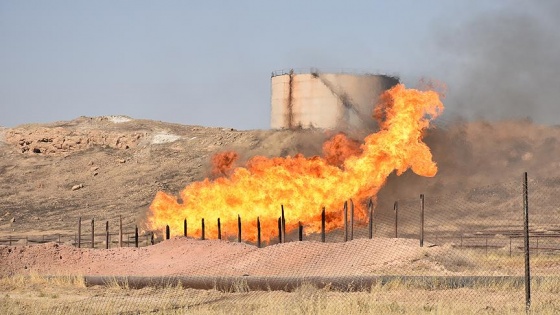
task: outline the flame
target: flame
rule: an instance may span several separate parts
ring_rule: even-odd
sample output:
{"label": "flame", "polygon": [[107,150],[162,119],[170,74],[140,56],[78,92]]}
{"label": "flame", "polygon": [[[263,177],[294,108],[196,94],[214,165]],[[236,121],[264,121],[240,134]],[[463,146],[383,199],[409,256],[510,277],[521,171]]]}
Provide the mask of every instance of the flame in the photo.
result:
{"label": "flame", "polygon": [[189,222],[189,236],[201,236],[201,219],[206,218],[206,238],[217,238],[217,218],[221,219],[223,235],[236,235],[238,214],[242,220],[242,239],[252,241],[257,239],[256,221],[259,216],[262,229],[262,240],[266,241],[277,236],[278,221],[281,205],[285,208],[287,232],[297,229],[299,221],[305,224],[305,234],[319,232],[321,228],[321,208],[326,207],[327,231],[344,226],[343,218],[340,211],[345,200],[354,199],[356,206],[355,214],[358,220],[367,218],[366,211],[362,204],[366,199],[376,196],[390,174],[394,171],[399,175],[409,169],[421,176],[433,177],[438,171],[428,147],[422,140],[424,131],[430,126],[430,122],[444,110],[438,92],[407,89],[401,83],[382,94],[373,114],[379,123],[380,131],[366,137],[361,147],[340,133],[324,145],[324,157],[305,157],[300,154],[294,156],[269,158],[255,155],[245,166],[228,171],[237,157],[235,153],[225,153],[214,159],[220,165],[215,168],[222,174],[230,173],[229,177],[221,177],[212,181],[208,179],[188,185],[180,194],[183,203],[179,203],[175,197],[160,191],[156,195],[150,207],[146,222],[148,229],[162,231],[167,224],[174,231],[182,231],[184,218]]}
{"label": "flame", "polygon": [[348,157],[358,155],[362,152],[362,150],[358,141],[347,138],[343,133],[339,133],[329,140],[323,144],[323,155],[325,159],[329,164],[337,166],[342,166],[344,162]]}
{"label": "flame", "polygon": [[234,168],[235,163],[238,158],[238,153],[231,151],[227,151],[221,153],[215,154],[212,158],[212,166],[213,164],[212,174],[216,176],[224,176],[228,175],[230,171]]}

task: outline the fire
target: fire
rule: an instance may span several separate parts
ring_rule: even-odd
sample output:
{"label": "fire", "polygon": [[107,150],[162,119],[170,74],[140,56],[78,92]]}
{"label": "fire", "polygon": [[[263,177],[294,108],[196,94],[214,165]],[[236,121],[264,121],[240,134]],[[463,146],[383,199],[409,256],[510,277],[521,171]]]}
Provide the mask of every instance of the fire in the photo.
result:
{"label": "fire", "polygon": [[338,166],[342,166],[344,162],[348,157],[360,154],[362,150],[358,141],[347,138],[343,133],[339,133],[331,139],[327,141],[323,144],[323,155],[326,162],[332,165]]}
{"label": "fire", "polygon": [[238,158],[238,153],[231,151],[219,153],[214,155],[212,159],[212,163],[213,167],[212,174],[216,176],[224,176],[228,174],[234,167],[235,163]]}
{"label": "fire", "polygon": [[355,214],[358,220],[367,218],[366,210],[363,204],[368,198],[376,196],[390,174],[395,170],[398,176],[409,169],[418,175],[432,177],[438,172],[428,146],[422,141],[423,133],[444,109],[438,92],[407,89],[401,84],[385,92],[381,97],[374,113],[381,130],[366,137],[360,146],[340,133],[324,145],[324,156],[305,157],[299,154],[295,156],[269,158],[261,156],[252,157],[244,167],[231,168],[237,157],[236,153],[224,153],[214,158],[216,172],[230,176],[193,183],[180,192],[181,204],[176,197],[159,191],[151,204],[147,219],[147,228],[162,231],[168,224],[173,231],[183,231],[183,218],[189,222],[189,235],[201,236],[201,219],[205,218],[206,238],[217,238],[217,219],[221,218],[222,234],[236,235],[238,214],[242,220],[242,238],[253,242],[257,237],[256,220],[260,218],[263,241],[276,237],[281,205],[285,208],[287,232],[297,229],[299,221],[305,225],[305,234],[320,232],[322,207],[326,208],[327,230],[335,229],[344,225],[341,209],[345,200],[353,199],[356,206]]}

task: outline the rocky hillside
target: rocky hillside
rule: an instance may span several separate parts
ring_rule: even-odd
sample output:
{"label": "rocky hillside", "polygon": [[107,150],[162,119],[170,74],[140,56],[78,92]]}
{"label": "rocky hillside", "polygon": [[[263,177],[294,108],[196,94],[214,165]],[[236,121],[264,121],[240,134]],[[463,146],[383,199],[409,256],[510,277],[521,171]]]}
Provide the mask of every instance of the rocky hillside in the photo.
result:
{"label": "rocky hillside", "polygon": [[[190,182],[204,179],[209,175],[211,155],[222,150],[234,149],[242,152],[241,156],[246,159],[253,154],[280,155],[294,154],[299,151],[320,150],[323,135],[311,132],[269,131],[239,131],[231,129],[186,126],[154,121],[136,120],[125,117],[81,117],[76,120],[39,125],[23,125],[11,129],[3,128],[0,132],[0,235],[32,235],[44,231],[59,233],[73,232],[78,217],[108,219],[123,215],[124,224],[131,226],[142,218],[157,191],[177,192]],[[298,138],[305,139],[310,137],[319,139],[315,145],[298,147]]]}

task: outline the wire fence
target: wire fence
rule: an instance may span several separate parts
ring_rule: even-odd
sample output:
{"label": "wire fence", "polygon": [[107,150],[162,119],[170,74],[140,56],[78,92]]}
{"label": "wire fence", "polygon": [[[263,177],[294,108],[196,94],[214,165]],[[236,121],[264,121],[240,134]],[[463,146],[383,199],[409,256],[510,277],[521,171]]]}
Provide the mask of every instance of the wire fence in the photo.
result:
{"label": "wire fence", "polygon": [[[48,303],[28,305],[23,313],[78,314],[265,314],[369,314],[373,313],[394,314],[526,314],[524,225],[522,181],[514,181],[452,193],[405,197],[386,201],[374,210],[371,231],[367,220],[358,221],[353,225],[325,233],[323,245],[321,232],[303,236],[311,250],[301,254],[299,246],[288,247],[301,239],[299,231],[288,232],[283,240],[289,244],[269,245],[246,254],[219,262],[232,268],[248,268],[252,273],[245,275],[214,273],[214,266],[201,266],[189,274],[179,274],[159,278],[127,277],[84,277],[81,291],[72,299],[49,299]],[[560,310],[560,178],[529,179],[529,242],[531,285],[531,305],[528,312],[536,314],[558,314]],[[154,242],[150,232],[136,236],[134,231],[123,237],[129,246],[146,246]],[[9,298],[3,297],[0,306],[12,310]],[[118,246],[118,234],[110,234],[111,246]],[[186,264],[198,258],[188,255],[184,259]],[[95,247],[104,248],[107,242],[100,241]],[[93,238],[105,238],[107,234],[98,233]],[[252,256],[259,252],[265,253],[255,260]],[[68,240],[76,246],[76,235]],[[260,270],[267,270],[268,276],[259,275]],[[84,238],[83,247],[92,246]],[[91,233],[85,224],[84,235]],[[181,235],[183,231],[174,231],[173,235]]]}

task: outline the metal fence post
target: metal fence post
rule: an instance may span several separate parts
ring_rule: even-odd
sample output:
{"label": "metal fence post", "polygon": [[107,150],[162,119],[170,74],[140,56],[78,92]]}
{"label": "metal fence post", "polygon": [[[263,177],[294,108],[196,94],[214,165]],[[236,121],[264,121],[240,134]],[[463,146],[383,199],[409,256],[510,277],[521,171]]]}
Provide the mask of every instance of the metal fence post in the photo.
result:
{"label": "metal fence post", "polygon": [[106,233],[105,237],[106,245],[106,249],[109,249],[109,221],[106,221]]}
{"label": "metal fence post", "polygon": [[261,228],[260,219],[261,218],[257,217],[257,247],[260,248],[261,246]]}
{"label": "metal fence post", "polygon": [[242,239],[242,227],[240,215],[238,213],[238,242],[240,243]]}
{"label": "metal fence post", "polygon": [[221,225],[220,218],[218,218],[217,221],[218,235],[218,239],[221,240]]}
{"label": "metal fence post", "polygon": [[91,222],[91,248],[94,248],[94,219],[92,219]]}
{"label": "metal fence post", "polygon": [[122,229],[122,215],[119,215],[119,247],[122,247],[122,238],[123,234]]}
{"label": "metal fence post", "polygon": [[398,238],[398,203],[399,202],[395,201],[394,206],[395,222],[394,230],[395,234],[395,238]]}
{"label": "metal fence post", "polygon": [[348,240],[348,205],[346,200],[344,203],[343,215],[344,225],[344,242],[347,242]]}
{"label": "metal fence post", "polygon": [[77,240],[78,248],[81,248],[81,217],[79,217],[78,224],[78,231]]}
{"label": "metal fence post", "polygon": [[201,240],[205,240],[205,222],[203,217],[201,220]]}
{"label": "metal fence post", "polygon": [[282,230],[281,217],[279,217],[277,221],[278,221],[278,231],[279,243],[282,243]]}
{"label": "metal fence post", "polygon": [[368,235],[370,240],[371,239],[373,238],[373,201],[371,197],[368,204],[369,216],[369,224],[368,229],[369,235]]}
{"label": "metal fence post", "polygon": [[525,275],[525,293],[526,311],[529,312],[531,303],[530,274],[530,259],[529,244],[529,216],[528,193],[528,179],[527,172],[524,173],[523,190],[523,196],[524,206],[523,210],[524,214],[524,253]]}
{"label": "metal fence post", "polygon": [[420,195],[421,205],[421,210],[420,219],[421,223],[420,230],[420,247],[423,247],[424,243],[424,209],[425,211],[424,204],[424,194],[422,194]]}
{"label": "metal fence post", "polygon": [[286,241],[286,225],[285,218],[284,207],[285,206],[281,205],[281,227],[282,243],[285,243]]}
{"label": "metal fence post", "polygon": [[321,240],[324,244],[325,240],[325,236],[326,222],[326,218],[325,207],[323,207],[321,215]]}
{"label": "metal fence post", "polygon": [[350,199],[350,240],[353,240],[354,228],[354,204],[352,199]]}
{"label": "metal fence post", "polygon": [[138,248],[139,246],[139,233],[138,226],[135,226],[134,238],[135,240],[135,247]]}

